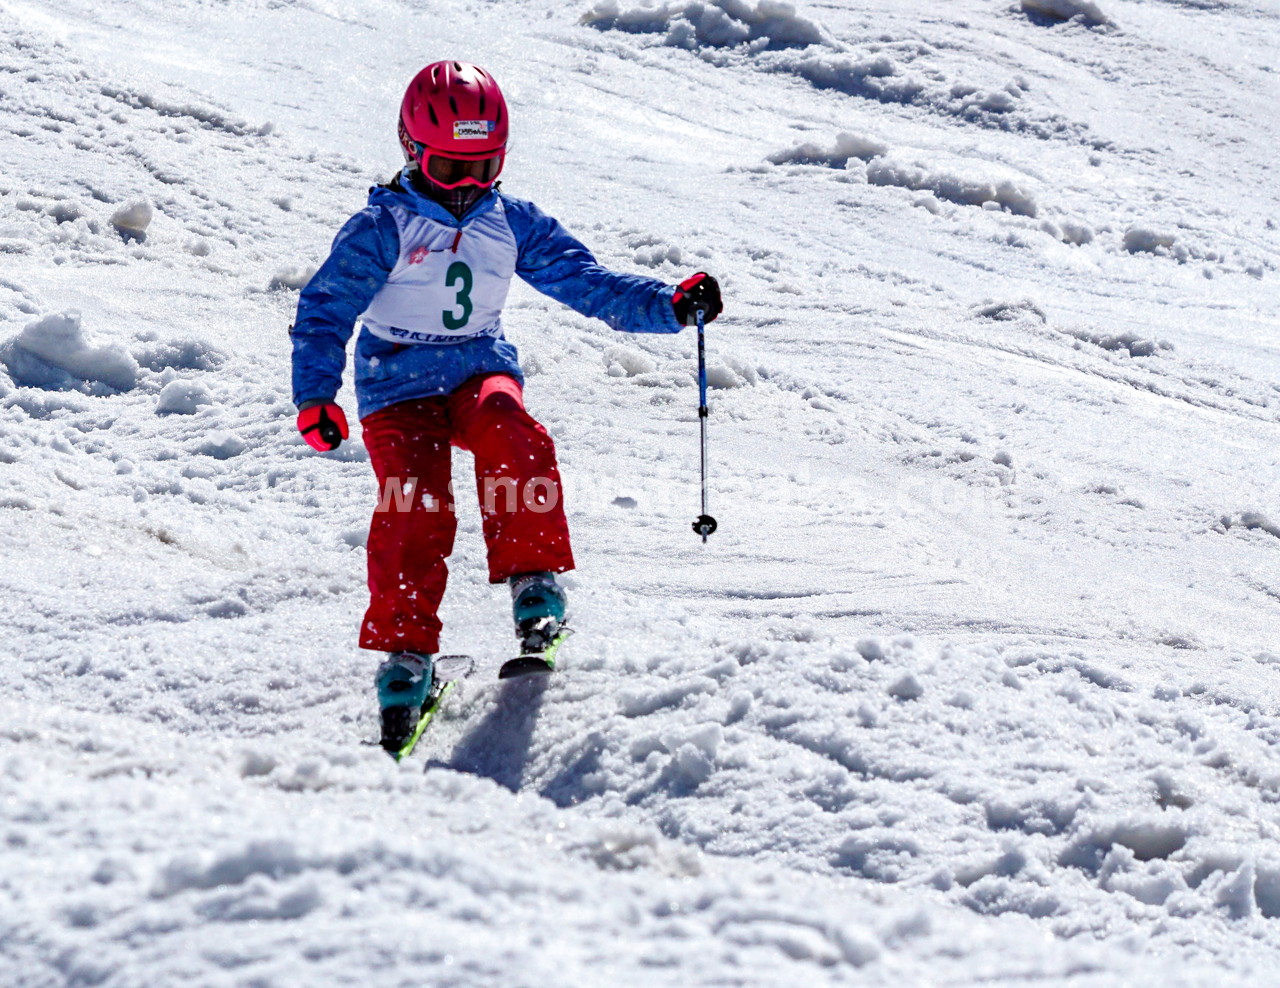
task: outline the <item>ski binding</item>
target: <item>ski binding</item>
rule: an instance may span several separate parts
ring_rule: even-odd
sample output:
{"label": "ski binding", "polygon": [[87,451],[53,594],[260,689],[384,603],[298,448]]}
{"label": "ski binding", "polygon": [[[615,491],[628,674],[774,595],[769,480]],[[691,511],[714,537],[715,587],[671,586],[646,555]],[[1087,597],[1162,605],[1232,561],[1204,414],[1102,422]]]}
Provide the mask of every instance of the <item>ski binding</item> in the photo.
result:
{"label": "ski binding", "polygon": [[433,664],[433,684],[426,701],[418,711],[406,706],[387,707],[381,711],[381,738],[378,743],[397,763],[411,754],[445,700],[453,691],[459,681],[469,675],[474,670],[474,659],[465,655],[445,655],[436,657]]}

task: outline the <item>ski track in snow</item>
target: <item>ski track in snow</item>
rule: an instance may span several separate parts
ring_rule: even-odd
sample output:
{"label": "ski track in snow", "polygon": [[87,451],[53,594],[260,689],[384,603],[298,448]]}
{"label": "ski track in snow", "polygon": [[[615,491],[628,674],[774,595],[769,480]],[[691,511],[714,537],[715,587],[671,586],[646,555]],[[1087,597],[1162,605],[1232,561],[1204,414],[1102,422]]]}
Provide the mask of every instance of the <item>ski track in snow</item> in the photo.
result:
{"label": "ski track in snow", "polygon": [[[0,3],[0,123],[11,137],[0,192],[0,583],[6,617],[0,668],[0,981],[22,985],[797,985],[1252,985],[1266,983],[1280,945],[1279,458],[1275,53],[1280,9],[1272,0],[781,4],[769,0],[447,3],[91,4]],[[697,425],[691,338],[623,338],[521,287],[513,291],[506,325],[526,364],[529,405],[557,437],[580,570],[568,579],[576,627],[561,675],[536,682],[492,682],[509,637],[504,596],[485,583],[478,514],[463,495],[443,646],[483,660],[428,734],[424,755],[401,767],[359,741],[374,734],[370,658],[355,649],[372,478],[359,440],[315,456],[293,432],[286,335],[297,293],[340,225],[399,158],[391,121],[403,84],[425,60],[454,53],[492,68],[509,96],[515,131],[504,187],[553,211],[611,266],[673,280],[703,267],[723,279],[729,310],[710,328],[714,537],[694,539]],[[469,458],[457,455],[458,490],[469,491]]]}

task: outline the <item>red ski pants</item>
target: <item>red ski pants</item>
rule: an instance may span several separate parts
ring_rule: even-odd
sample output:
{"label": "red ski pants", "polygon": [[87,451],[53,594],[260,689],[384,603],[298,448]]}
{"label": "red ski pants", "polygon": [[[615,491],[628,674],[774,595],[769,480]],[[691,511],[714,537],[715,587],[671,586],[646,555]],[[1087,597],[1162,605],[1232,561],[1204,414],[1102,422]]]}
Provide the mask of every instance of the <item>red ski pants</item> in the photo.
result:
{"label": "red ski pants", "polygon": [[437,614],[447,581],[446,559],[452,551],[456,529],[451,480],[451,445],[473,452],[491,582],[498,583],[513,575],[538,571],[562,572],[574,568],[553,440],[524,407],[520,383],[508,375],[474,377],[450,395],[407,401],[381,409],[362,420],[363,436],[380,488],[379,502],[372,519],[367,549],[370,604],[361,627],[360,646],[374,650],[438,652],[441,623]]}

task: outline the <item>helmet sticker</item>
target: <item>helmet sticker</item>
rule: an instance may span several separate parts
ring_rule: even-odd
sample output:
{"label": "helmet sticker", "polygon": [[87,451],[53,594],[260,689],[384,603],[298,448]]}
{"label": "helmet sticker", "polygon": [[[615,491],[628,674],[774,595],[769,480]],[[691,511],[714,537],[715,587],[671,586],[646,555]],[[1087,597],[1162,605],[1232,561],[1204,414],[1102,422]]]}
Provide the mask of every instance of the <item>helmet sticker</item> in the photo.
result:
{"label": "helmet sticker", "polygon": [[495,122],[487,120],[459,120],[454,122],[453,133],[454,140],[477,139],[487,139],[491,131],[495,129]]}

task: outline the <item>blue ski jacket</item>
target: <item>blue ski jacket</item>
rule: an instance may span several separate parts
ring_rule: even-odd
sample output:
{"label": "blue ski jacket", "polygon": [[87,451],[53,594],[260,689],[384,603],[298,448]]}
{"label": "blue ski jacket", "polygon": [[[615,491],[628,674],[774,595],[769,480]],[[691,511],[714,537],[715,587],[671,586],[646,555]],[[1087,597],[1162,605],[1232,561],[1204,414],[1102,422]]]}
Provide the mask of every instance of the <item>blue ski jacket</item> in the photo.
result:
{"label": "blue ski jacket", "polygon": [[328,258],[302,291],[292,331],[294,403],[334,399],[339,390],[349,341],[357,320],[363,324],[356,346],[355,383],[360,418],[397,402],[452,393],[467,379],[485,373],[506,373],[523,382],[516,347],[504,338],[500,314],[513,273],[543,293],[620,331],[640,333],[675,333],[681,329],[670,303],[676,288],[651,278],[616,273],[601,266],[582,243],[532,203],[490,189],[460,220],[413,187],[407,169],[389,184],[371,189],[367,207],[351,218],[337,235]]}

